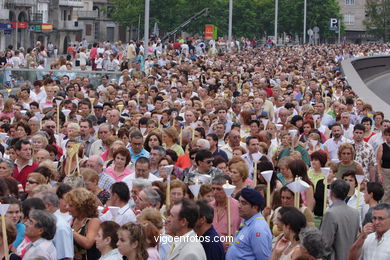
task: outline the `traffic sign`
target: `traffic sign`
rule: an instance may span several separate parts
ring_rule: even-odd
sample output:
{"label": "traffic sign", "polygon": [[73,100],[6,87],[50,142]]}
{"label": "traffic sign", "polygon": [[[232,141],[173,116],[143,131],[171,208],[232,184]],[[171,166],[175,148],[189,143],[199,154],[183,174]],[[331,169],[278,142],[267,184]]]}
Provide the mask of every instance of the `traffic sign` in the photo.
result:
{"label": "traffic sign", "polygon": [[312,36],[314,32],[313,31],[312,29],[309,29],[307,32],[308,35],[311,36]]}
{"label": "traffic sign", "polygon": [[313,27],[313,29],[314,33],[318,33],[320,30],[321,29],[317,26]]}
{"label": "traffic sign", "polygon": [[338,29],[339,25],[339,19],[335,18],[331,18],[330,21],[330,26],[329,30],[337,31],[336,30]]}

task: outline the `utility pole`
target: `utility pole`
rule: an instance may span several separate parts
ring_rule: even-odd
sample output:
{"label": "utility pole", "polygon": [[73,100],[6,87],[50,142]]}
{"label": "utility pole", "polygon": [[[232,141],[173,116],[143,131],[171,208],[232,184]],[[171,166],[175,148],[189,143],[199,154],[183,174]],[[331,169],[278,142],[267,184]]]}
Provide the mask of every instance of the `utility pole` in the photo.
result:
{"label": "utility pole", "polygon": [[277,37],[278,31],[278,0],[275,0],[275,18],[274,33],[275,41],[275,45],[277,45],[278,41],[278,35]]}
{"label": "utility pole", "polygon": [[307,9],[307,0],[304,0],[304,14],[303,29],[303,44],[307,43],[306,42],[306,25]]}
{"label": "utility pole", "polygon": [[148,42],[149,34],[149,14],[150,4],[150,0],[145,0],[145,17],[144,34],[144,56],[146,61],[147,55]]}
{"label": "utility pole", "polygon": [[229,20],[228,37],[228,44],[230,45],[226,47],[228,47],[227,49],[231,48],[230,47],[230,46],[232,39],[232,22],[233,6],[233,0],[229,0]]}

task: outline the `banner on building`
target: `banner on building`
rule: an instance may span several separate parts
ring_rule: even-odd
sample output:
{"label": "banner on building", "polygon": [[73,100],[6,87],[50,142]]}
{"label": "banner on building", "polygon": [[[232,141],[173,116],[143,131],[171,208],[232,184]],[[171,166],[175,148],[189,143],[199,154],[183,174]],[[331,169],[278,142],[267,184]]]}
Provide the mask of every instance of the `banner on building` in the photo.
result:
{"label": "banner on building", "polygon": [[27,22],[10,22],[9,24],[13,25],[12,26],[12,28],[25,29],[27,29],[29,27]]}
{"label": "banner on building", "polygon": [[51,24],[42,24],[42,31],[52,31],[53,29],[53,25]]}
{"label": "banner on building", "polygon": [[214,39],[215,41],[217,38],[217,27],[213,25],[205,25],[205,39],[208,40]]}

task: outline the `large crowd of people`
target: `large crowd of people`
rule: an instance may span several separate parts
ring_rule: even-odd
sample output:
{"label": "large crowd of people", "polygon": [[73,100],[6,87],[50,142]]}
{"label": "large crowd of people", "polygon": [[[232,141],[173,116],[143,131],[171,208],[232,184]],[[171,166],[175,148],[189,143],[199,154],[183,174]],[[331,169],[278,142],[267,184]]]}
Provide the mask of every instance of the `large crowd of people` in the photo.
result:
{"label": "large crowd of people", "polygon": [[[49,67],[62,73],[42,74],[42,79],[31,82],[25,80],[16,93],[0,94],[0,202],[8,205],[5,227],[0,233],[0,255],[2,259],[51,260],[63,259],[94,260],[248,259],[296,260],[300,259],[363,260],[390,259],[390,120],[356,94],[341,72],[339,63],[346,58],[390,53],[388,45],[320,45],[274,46],[244,39],[230,43],[189,38],[165,44],[155,38],[147,47],[132,41],[128,44],[116,43],[82,44],[68,48],[68,55],[48,59],[51,53],[39,42],[35,48],[14,50],[12,46],[0,54],[0,68],[4,72],[10,69]],[[94,71],[121,71],[118,82],[103,73],[98,84],[92,84],[88,76],[79,76],[75,70]]]}

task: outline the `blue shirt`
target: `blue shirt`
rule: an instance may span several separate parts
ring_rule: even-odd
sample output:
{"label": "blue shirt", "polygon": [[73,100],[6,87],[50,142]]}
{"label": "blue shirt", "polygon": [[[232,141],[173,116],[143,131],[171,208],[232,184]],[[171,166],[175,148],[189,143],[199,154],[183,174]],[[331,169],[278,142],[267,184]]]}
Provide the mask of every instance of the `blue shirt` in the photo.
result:
{"label": "blue shirt", "polygon": [[223,245],[220,241],[220,237],[212,225],[201,237],[205,239],[209,239],[209,241],[204,240],[200,240],[206,254],[207,259],[210,260],[224,260],[225,258],[225,254]]}
{"label": "blue shirt", "polygon": [[265,220],[261,213],[257,213],[249,219],[243,222],[240,227],[239,231],[237,232],[233,243],[229,248],[226,255],[226,260],[236,260],[240,259],[251,260],[268,260],[271,255],[272,247],[272,235],[268,225]]}
{"label": "blue shirt", "polygon": [[141,157],[145,157],[147,158],[151,157],[149,156],[149,152],[143,148],[143,149],[139,154],[135,155],[134,156],[134,151],[133,153],[131,146],[129,149],[131,157],[131,162],[134,163]]}
{"label": "blue shirt", "polygon": [[20,221],[16,224],[16,227],[17,235],[15,241],[13,243],[14,248],[16,248],[20,245],[23,240],[25,236],[25,232],[26,228],[24,224]]}

